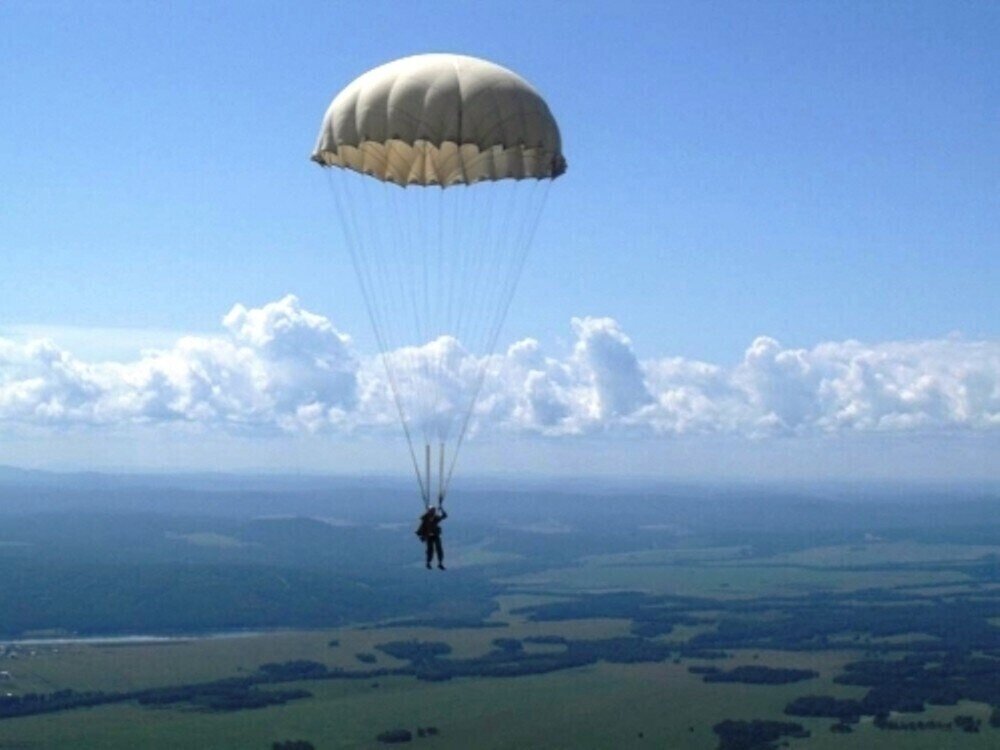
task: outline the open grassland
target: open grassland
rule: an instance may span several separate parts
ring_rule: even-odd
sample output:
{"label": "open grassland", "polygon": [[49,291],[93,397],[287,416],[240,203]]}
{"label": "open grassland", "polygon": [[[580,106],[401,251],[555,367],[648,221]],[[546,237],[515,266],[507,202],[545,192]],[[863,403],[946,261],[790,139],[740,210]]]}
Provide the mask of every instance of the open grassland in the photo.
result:
{"label": "open grassland", "polygon": [[837,567],[844,566],[862,566],[882,564],[931,563],[944,564],[975,560],[1000,555],[1000,546],[947,543],[931,544],[908,540],[891,542],[884,541],[814,547],[804,550],[772,556],[769,560],[779,563]]}
{"label": "open grassland", "polygon": [[[167,709],[153,710],[127,705],[0,722],[1,747],[174,748],[191,741],[201,748],[264,748],[275,739],[306,737],[319,748],[371,747],[376,733],[394,727],[437,726],[442,735],[425,741],[428,748],[612,747],[715,747],[711,726],[724,718],[751,718],[776,712],[801,689],[798,685],[747,688],[739,685],[706,685],[683,665],[667,664],[625,666],[604,664],[552,674],[512,679],[462,679],[432,684],[403,677],[369,681],[327,681],[296,684],[314,693],[311,699],[276,707],[224,715]],[[824,672],[834,672],[837,660],[816,656],[795,662],[807,666],[821,660]],[[827,690],[828,677],[822,676],[815,681]]]}
{"label": "open grassland", "polygon": [[[464,679],[432,684],[402,677],[370,681],[325,681],[294,684],[314,693],[311,699],[255,711],[221,714],[165,709],[153,710],[127,705],[0,722],[0,748],[93,748],[97,750],[122,750],[140,747],[154,750],[190,746],[234,750],[266,749],[274,739],[307,738],[318,748],[374,748],[377,733],[395,727],[436,726],[442,734],[420,741],[419,747],[448,749],[477,748],[715,748],[718,742],[710,727],[724,719],[749,719],[779,715],[786,702],[802,692],[802,685],[760,686],[705,684],[684,665],[666,664],[648,665],[600,665],[553,674],[512,679]],[[958,732],[887,732],[863,723],[848,737],[829,733],[830,719],[798,720],[812,732],[812,738],[793,741],[792,748],[992,748],[1000,738],[1000,732],[988,729],[976,736]],[[829,682],[844,656],[831,654],[793,655],[770,653],[759,655],[769,663],[818,669],[820,677],[809,682],[809,689],[845,697],[858,692]],[[984,706],[965,704],[955,708],[932,710],[917,718],[949,719],[959,712],[987,717]],[[731,663],[751,663],[753,655],[740,653]]]}
{"label": "open grassland", "polygon": [[870,541],[847,545],[827,545],[762,557],[754,556],[748,546],[695,546],[692,540],[673,548],[634,551],[586,557],[575,565],[524,574],[503,581],[524,591],[571,592],[602,590],[634,590],[657,594],[688,596],[738,597],[793,594],[816,590],[836,591],[903,586],[919,587],[931,592],[964,591],[971,579],[959,568],[969,562],[994,559],[1000,555],[1000,546],[950,543],[933,544],[914,541]]}
{"label": "open grassland", "polygon": [[897,569],[893,570],[865,569],[851,570],[776,564],[756,564],[752,561],[732,563],[680,564],[669,565],[608,562],[602,558],[593,558],[582,565],[548,570],[507,579],[505,583],[527,590],[578,592],[601,590],[632,590],[650,593],[686,596],[733,597],[798,594],[810,591],[847,591],[880,587],[919,585],[953,585],[968,582],[968,577],[959,571]]}
{"label": "open grassland", "polygon": [[[821,693],[843,698],[859,698],[865,690],[832,682],[844,664],[858,657],[858,651],[787,652],[774,650],[734,651],[729,658],[629,665],[600,664],[548,674],[513,678],[466,678],[437,683],[399,677],[359,680],[325,680],[286,684],[281,687],[307,689],[313,697],[281,706],[231,713],[211,713],[185,708],[148,708],[126,704],[0,721],[0,748],[90,748],[112,750],[140,747],[152,750],[190,746],[229,749],[267,748],[275,740],[303,738],[322,748],[378,747],[374,736],[387,729],[436,726],[442,734],[419,741],[428,748],[578,748],[637,747],[716,748],[712,725],[725,719],[781,718],[784,705],[803,693]],[[380,664],[390,666],[403,663],[374,650],[377,643],[412,638],[449,642],[455,655],[477,656],[489,650],[493,638],[556,634],[571,638],[620,636],[626,624],[617,620],[587,620],[530,624],[516,619],[505,629],[442,630],[398,628],[275,633],[174,643],[110,646],[76,645],[22,660],[17,669],[30,665],[35,681],[51,688],[101,689],[162,685],[238,674],[268,661],[312,659],[334,666],[357,668],[356,652],[376,652]],[[829,719],[795,719],[813,733],[810,738],[791,741],[794,748],[993,748],[1000,733],[988,728],[976,735],[953,731],[887,732],[862,721],[849,736],[831,734]],[[806,682],[786,685],[707,684],[689,669],[692,665],[729,669],[752,664],[814,670],[819,676]],[[961,712],[987,720],[988,707],[964,703],[958,707],[934,708],[909,718],[949,720]],[[501,602],[505,609],[553,598],[517,596]]]}
{"label": "open grassland", "polygon": [[[31,647],[29,656],[26,648],[19,659],[0,661],[1,668],[10,671],[14,680],[4,684],[4,690],[18,694],[73,689],[79,691],[125,691],[213,680],[247,674],[264,663],[303,660],[318,661],[332,668],[357,669],[363,666],[396,667],[406,663],[375,649],[377,644],[402,640],[445,641],[452,647],[451,658],[471,658],[480,656],[491,650],[493,639],[557,635],[570,639],[595,639],[628,635],[628,620],[594,619],[550,623],[529,621],[514,616],[507,627],[442,630],[427,627],[413,628],[390,627],[305,631],[290,631],[151,643],[90,645],[86,643]],[[359,653],[374,654],[376,663],[364,666],[356,657]],[[536,596],[515,599],[520,604],[541,601]]]}

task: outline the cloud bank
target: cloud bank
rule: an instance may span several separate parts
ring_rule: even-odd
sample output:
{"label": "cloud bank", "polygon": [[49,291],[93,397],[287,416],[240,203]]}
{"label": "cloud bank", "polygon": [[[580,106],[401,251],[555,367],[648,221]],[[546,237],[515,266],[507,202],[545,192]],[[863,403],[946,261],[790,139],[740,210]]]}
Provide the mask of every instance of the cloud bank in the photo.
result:
{"label": "cloud bank", "polygon": [[[488,359],[476,358],[449,336],[388,354],[402,400],[431,420],[452,418],[475,388],[484,366],[487,373],[471,423],[472,431],[522,432],[555,438],[606,434],[647,437],[720,434],[752,437],[862,432],[889,433],[979,432],[1000,430],[1000,342],[954,338],[873,344],[850,341],[821,343],[810,349],[789,349],[765,335],[754,340],[733,368],[674,356],[640,361],[627,334],[610,318],[573,318],[574,345],[567,353],[547,353],[535,339],[524,339]],[[21,342],[0,338],[0,424],[55,428],[170,423],[251,434],[333,432],[356,433],[396,430],[396,408],[382,362],[356,351],[351,338],[324,317],[305,310],[293,295],[254,309],[236,305],[224,318],[219,336],[182,337],[169,349],[151,350],[131,362],[85,362],[47,340]]]}

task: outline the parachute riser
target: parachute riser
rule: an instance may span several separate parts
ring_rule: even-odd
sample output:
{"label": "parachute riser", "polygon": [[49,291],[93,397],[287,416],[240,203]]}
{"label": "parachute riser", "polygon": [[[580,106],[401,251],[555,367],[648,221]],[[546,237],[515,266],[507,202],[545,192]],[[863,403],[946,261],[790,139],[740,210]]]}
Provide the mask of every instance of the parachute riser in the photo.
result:
{"label": "parachute riser", "polygon": [[439,460],[438,489],[438,499],[437,503],[439,507],[443,507],[445,486],[444,478],[445,456],[445,446],[443,441],[439,445]]}
{"label": "parachute riser", "polygon": [[432,501],[432,494],[434,483],[434,478],[432,472],[432,447],[430,443],[425,444],[425,453],[424,472],[422,476],[418,474],[418,479],[422,498],[425,508],[429,508],[435,505],[439,508],[443,506],[448,482],[446,475],[445,442],[440,442],[439,447],[439,452],[437,466],[437,494],[436,503]]}

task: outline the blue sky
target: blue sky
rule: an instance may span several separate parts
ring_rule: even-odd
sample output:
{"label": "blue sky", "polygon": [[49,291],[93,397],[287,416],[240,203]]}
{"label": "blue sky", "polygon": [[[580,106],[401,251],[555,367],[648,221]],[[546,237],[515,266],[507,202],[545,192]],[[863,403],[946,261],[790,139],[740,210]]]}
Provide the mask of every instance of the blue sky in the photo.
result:
{"label": "blue sky", "polygon": [[[363,3],[44,3],[15,1],[0,7],[0,333],[20,342],[42,332],[82,359],[127,358],[144,346],[167,346],[180,332],[219,334],[221,318],[237,303],[256,309],[290,295],[353,337],[360,355],[374,349],[322,173],[307,160],[323,111],[336,91],[366,69],[403,55],[427,51],[456,51],[492,59],[517,71],[544,93],[561,125],[570,172],[552,188],[547,213],[502,339],[504,344],[532,335],[556,356],[576,345],[571,317],[613,318],[639,360],[679,357],[735,368],[758,335],[795,349],[854,339],[870,344],[961,338],[996,342],[1000,308],[1000,8],[994,3]],[[986,456],[996,456],[996,428],[980,427],[971,439]],[[29,464],[38,444],[8,432],[8,447]],[[108,466],[129,463],[109,446],[110,455],[85,459]]]}

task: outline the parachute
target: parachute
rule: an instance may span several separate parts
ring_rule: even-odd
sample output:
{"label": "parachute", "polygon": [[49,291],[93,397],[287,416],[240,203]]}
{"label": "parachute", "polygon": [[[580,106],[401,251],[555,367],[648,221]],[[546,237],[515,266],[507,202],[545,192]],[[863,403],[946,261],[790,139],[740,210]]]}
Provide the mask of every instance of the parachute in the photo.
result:
{"label": "parachute", "polygon": [[[501,66],[477,58],[450,54],[426,54],[398,59],[363,74],[335,96],[325,115],[311,160],[326,168],[343,235],[365,302],[424,505],[443,504],[497,340],[535,234],[551,182],[566,171],[559,129],[543,97],[524,80]],[[432,474],[432,448],[437,448],[436,474]]]}

